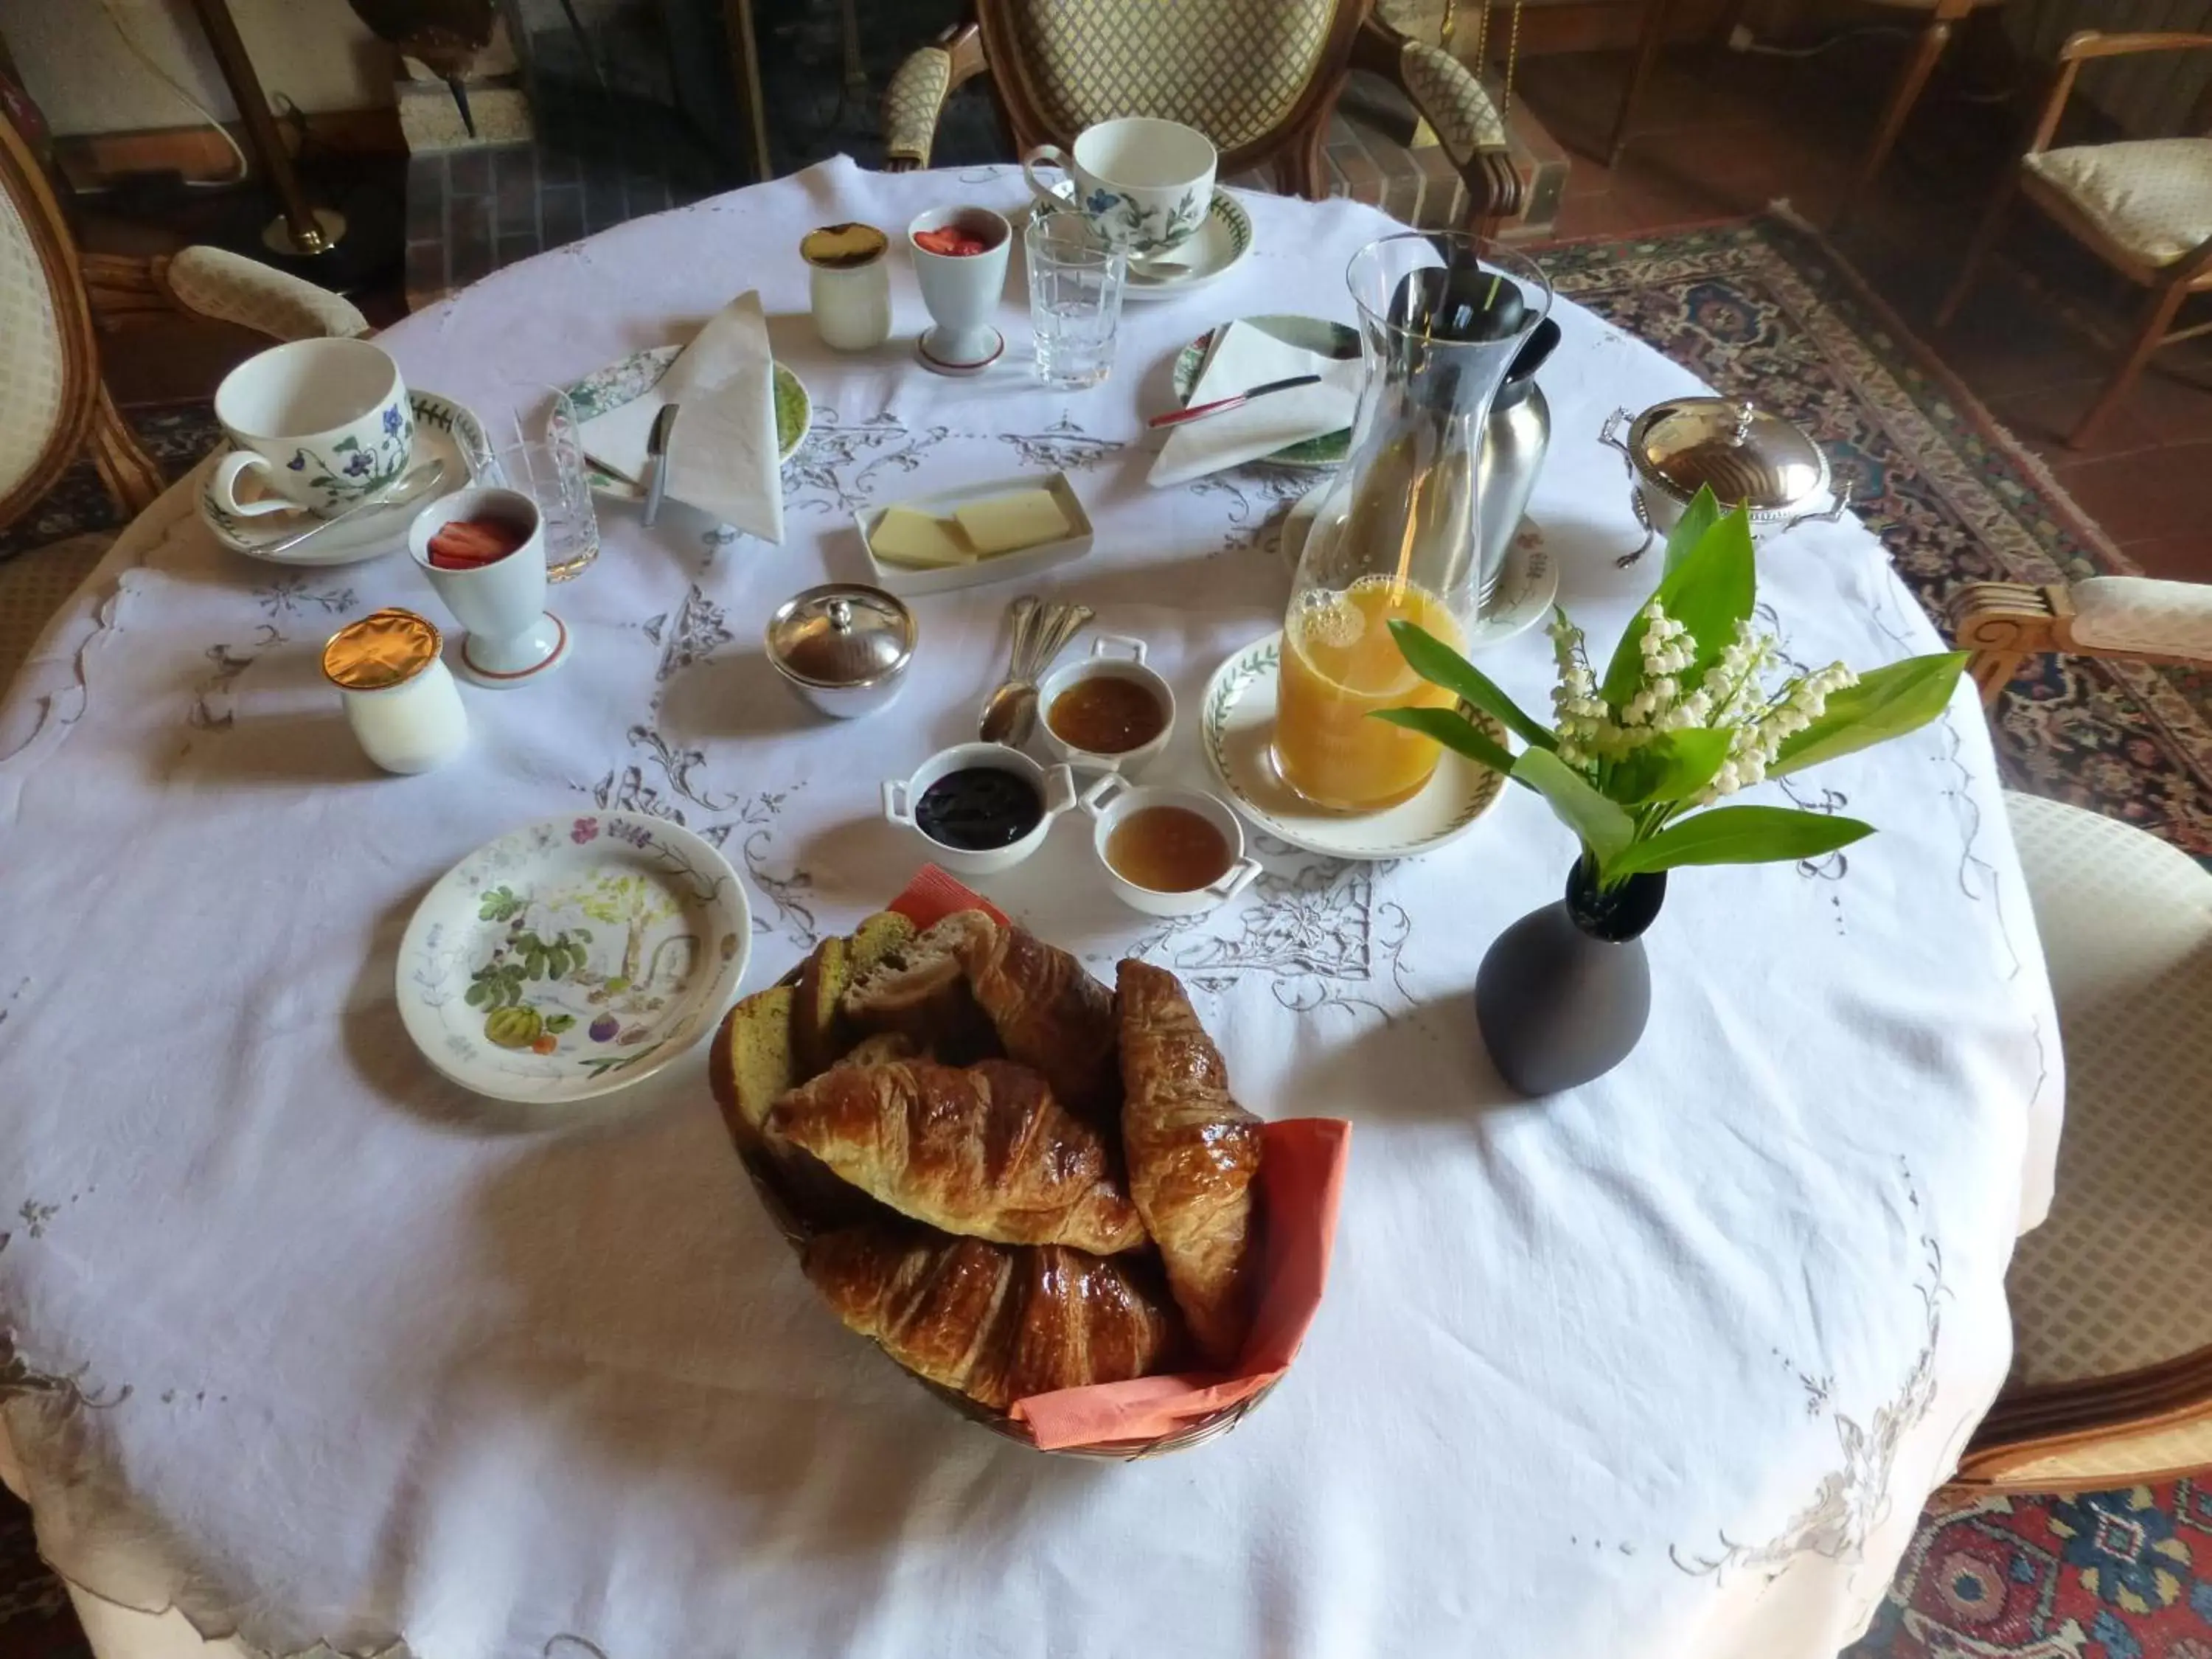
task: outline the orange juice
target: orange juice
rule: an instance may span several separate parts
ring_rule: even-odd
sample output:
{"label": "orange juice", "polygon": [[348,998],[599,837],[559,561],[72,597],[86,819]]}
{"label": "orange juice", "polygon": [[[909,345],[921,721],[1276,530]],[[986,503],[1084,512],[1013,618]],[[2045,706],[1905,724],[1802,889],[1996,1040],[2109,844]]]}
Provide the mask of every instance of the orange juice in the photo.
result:
{"label": "orange juice", "polygon": [[1434,593],[1388,575],[1363,576],[1345,591],[1309,592],[1292,606],[1282,652],[1273,756],[1279,775],[1301,795],[1317,805],[1337,810],[1370,810],[1408,799],[1427,782],[1440,758],[1440,746],[1430,738],[1368,717],[1371,711],[1401,707],[1451,707],[1456,701],[1450,693],[1419,678],[1405,661],[1389,629],[1390,621],[1409,620],[1458,650],[1464,636],[1450,610]]}

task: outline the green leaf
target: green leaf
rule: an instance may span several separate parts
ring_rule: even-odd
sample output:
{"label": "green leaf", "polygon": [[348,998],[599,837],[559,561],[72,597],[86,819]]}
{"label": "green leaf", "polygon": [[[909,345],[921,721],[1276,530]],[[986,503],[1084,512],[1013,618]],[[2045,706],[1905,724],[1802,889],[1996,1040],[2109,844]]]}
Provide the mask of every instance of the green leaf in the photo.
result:
{"label": "green leaf", "polygon": [[1689,552],[1697,547],[1720,516],[1720,507],[1710,485],[1701,484],[1689,506],[1668,535],[1662,574],[1672,571]]}
{"label": "green leaf", "polygon": [[547,1018],[544,1023],[544,1028],[546,1031],[558,1035],[572,1029],[575,1022],[573,1016],[564,1013],[558,1013]]}
{"label": "green leaf", "polygon": [[605,984],[604,989],[611,995],[627,990],[629,987],[630,981],[627,975],[617,975],[608,978]]}
{"label": "green leaf", "polygon": [[358,436],[349,435],[336,441],[332,446],[334,451],[342,453],[357,450],[362,447]]}
{"label": "green leaf", "polygon": [[586,944],[592,941],[593,936],[589,929],[579,927],[572,931],[574,938]]}
{"label": "green leaf", "polygon": [[1434,708],[1401,708],[1371,711],[1370,717],[1425,734],[1496,771],[1510,775],[1516,764],[1511,755],[1463,716],[1451,710]]}
{"label": "green leaf", "polygon": [[1531,749],[1522,751],[1513,763],[1513,776],[1541,793],[1556,814],[1595,854],[1601,866],[1631,845],[1636,828],[1626,812],[1548,750]]}
{"label": "green leaf", "polygon": [[470,987],[465,996],[465,1003],[471,1007],[482,1007],[492,994],[492,987],[489,981],[479,980]]}
{"label": "green leaf", "polygon": [[1688,728],[1662,734],[1614,763],[1607,770],[1601,789],[1607,798],[1624,806],[1638,806],[1656,801],[1674,802],[1692,796],[1710,783],[1727,758],[1730,733],[1725,730]]}
{"label": "green leaf", "polygon": [[[1686,690],[1695,686],[1729,644],[1739,624],[1751,616],[1755,600],[1754,550],[1747,516],[1738,509],[1720,517],[1667,572],[1653,594],[1668,617],[1685,624],[1695,645],[1695,660],[1676,678]],[[1620,641],[1600,688],[1606,701],[1618,710],[1633,696],[1644,680],[1641,642],[1648,625],[1640,607]]]}
{"label": "green leaf", "polygon": [[1774,862],[1814,858],[1851,843],[1873,832],[1873,827],[1857,819],[1761,805],[1717,807],[1681,821],[1601,864],[1601,879],[1608,883],[1628,876],[1694,865]]}
{"label": "green leaf", "polygon": [[1766,775],[1781,775],[1902,735],[1940,716],[1949,703],[1958,679],[1971,653],[1954,651],[1912,658],[1865,673],[1856,684],[1832,695],[1820,718],[1784,742]]}
{"label": "green leaf", "polygon": [[1394,619],[1390,624],[1392,635],[1407,664],[1423,678],[1449,691],[1491,715],[1528,744],[1547,750],[1556,746],[1553,733],[1523,713],[1509,696],[1455,651],[1413,623]]}

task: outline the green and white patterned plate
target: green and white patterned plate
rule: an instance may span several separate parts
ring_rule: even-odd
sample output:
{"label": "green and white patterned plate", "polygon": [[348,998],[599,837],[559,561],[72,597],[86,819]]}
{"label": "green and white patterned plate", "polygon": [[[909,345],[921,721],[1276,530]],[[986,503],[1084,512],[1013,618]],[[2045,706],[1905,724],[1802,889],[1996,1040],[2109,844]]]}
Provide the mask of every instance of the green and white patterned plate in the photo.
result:
{"label": "green and white patterned plate", "polygon": [[[1211,202],[1207,219],[1194,234],[1188,263],[1158,266],[1152,270],[1133,264],[1124,287],[1124,301],[1146,302],[1178,298],[1215,284],[1236,269],[1249,252],[1254,241],[1254,229],[1247,211],[1229,191],[1217,185]],[[1027,209],[1016,216],[1017,228],[1024,228],[1044,207],[1034,199]],[[1066,201],[1073,201],[1073,185],[1064,179],[1054,187],[1055,195]]]}
{"label": "green and white patterned plate", "polygon": [[403,1025],[433,1066],[462,1086],[500,1099],[562,1105],[623,1089],[663,1069],[712,1031],[738,991],[752,939],[749,907],[738,876],[714,847],[684,827],[642,813],[586,809],[530,823],[476,848],[437,882],[415,911],[401,943],[395,985]]}
{"label": "green and white patterned plate", "polygon": [[[1279,778],[1271,757],[1283,636],[1279,631],[1234,653],[1212,678],[1201,703],[1201,745],[1209,766],[1240,814],[1263,832],[1304,850],[1353,861],[1415,857],[1445,846],[1468,830],[1499,799],[1504,777],[1453,750],[1445,750],[1430,782],[1412,798],[1388,809],[1360,815],[1322,811],[1303,800]],[[1501,745],[1507,740],[1504,729],[1487,715],[1475,715],[1478,724]]]}
{"label": "green and white patterned plate", "polygon": [[[684,348],[676,344],[644,349],[583,378],[563,390],[574,405],[579,424],[635,400],[656,386]],[[811,430],[811,402],[802,381],[781,362],[773,364],[772,391],[776,426],[779,464],[789,462]],[[586,471],[590,484],[597,493],[616,500],[642,501],[644,492],[639,484],[602,468],[587,455]]]}
{"label": "green and white patterned plate", "polygon": [[[1241,319],[1285,343],[1332,358],[1350,360],[1361,355],[1358,331],[1346,325],[1295,314],[1267,314]],[[1347,428],[1274,451],[1250,464],[1307,467],[1339,465],[1348,457],[1352,432]],[[1224,324],[1198,337],[1180,351],[1172,368],[1172,386],[1182,404],[1188,404],[1217,331]]]}

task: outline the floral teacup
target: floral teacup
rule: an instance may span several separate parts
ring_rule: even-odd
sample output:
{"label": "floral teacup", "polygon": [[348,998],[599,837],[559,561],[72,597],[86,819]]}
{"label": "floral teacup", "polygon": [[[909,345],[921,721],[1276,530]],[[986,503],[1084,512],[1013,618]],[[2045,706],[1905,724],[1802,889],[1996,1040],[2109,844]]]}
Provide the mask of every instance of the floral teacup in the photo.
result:
{"label": "floral teacup", "polygon": [[1065,206],[1066,199],[1036,175],[1039,163],[1057,167],[1070,174],[1076,206],[1105,240],[1139,259],[1152,258],[1178,247],[1203,225],[1210,210],[1218,158],[1214,145],[1200,132],[1176,122],[1133,116],[1091,125],[1076,137],[1072,155],[1054,144],[1039,145],[1024,153],[1022,165],[1030,188],[1048,208]]}
{"label": "floral teacup", "polygon": [[[365,339],[332,338],[297,341],[259,353],[230,372],[217,390],[214,409],[231,446],[208,481],[208,495],[224,513],[249,516],[304,509],[319,517],[331,517],[383,491],[404,471],[413,443],[414,416],[398,366],[386,351]],[[249,472],[260,489],[241,498],[238,486]]]}

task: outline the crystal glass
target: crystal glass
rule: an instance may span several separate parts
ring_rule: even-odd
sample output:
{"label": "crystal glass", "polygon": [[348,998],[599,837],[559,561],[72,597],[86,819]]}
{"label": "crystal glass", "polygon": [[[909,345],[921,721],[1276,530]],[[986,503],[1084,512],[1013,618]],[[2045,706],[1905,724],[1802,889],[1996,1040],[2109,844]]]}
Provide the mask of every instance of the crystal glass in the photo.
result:
{"label": "crystal glass", "polygon": [[1411,797],[1428,782],[1441,753],[1434,739],[1368,717],[1375,709],[1451,704],[1451,695],[1415,677],[1398,651],[1389,624],[1408,621],[1460,649],[1478,609],[1480,464],[1491,401],[1523,343],[1549,311],[1551,287],[1528,260],[1460,233],[1421,233],[1386,237],[1355,254],[1346,276],[1360,318],[1365,372],[1348,459],[1323,501],[1304,546],[1285,623],[1273,755],[1279,775],[1301,797],[1332,811],[1371,811]]}
{"label": "crystal glass", "polygon": [[1079,216],[1069,213],[1044,213],[1032,218],[1024,234],[1038,378],[1047,386],[1079,390],[1103,382],[1112,367],[1127,270],[1127,254],[1105,244]]}
{"label": "crystal glass", "polygon": [[566,393],[555,390],[548,410],[534,433],[522,410],[513,410],[506,434],[498,433],[495,422],[487,422],[488,443],[482,450],[465,441],[465,455],[476,483],[514,489],[530,497],[538,507],[544,535],[549,580],[557,583],[573,579],[594,561],[599,550],[599,538],[576,412]]}

